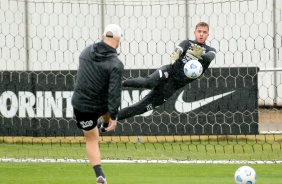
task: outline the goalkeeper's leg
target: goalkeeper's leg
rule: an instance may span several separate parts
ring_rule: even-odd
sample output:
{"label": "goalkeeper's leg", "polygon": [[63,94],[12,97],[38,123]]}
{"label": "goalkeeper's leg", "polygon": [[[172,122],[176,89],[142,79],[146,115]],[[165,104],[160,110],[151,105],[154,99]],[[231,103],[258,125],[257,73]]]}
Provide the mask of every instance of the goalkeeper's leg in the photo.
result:
{"label": "goalkeeper's leg", "polygon": [[[133,116],[142,114],[146,112],[154,109],[163,104],[167,99],[173,95],[175,91],[174,89],[174,85],[169,81],[168,82],[164,84],[166,85],[157,86],[142,99],[138,102],[137,103],[125,108],[121,109],[118,115],[118,120],[122,120]],[[170,88],[165,86],[168,84],[172,84],[170,87]]]}
{"label": "goalkeeper's leg", "polygon": [[155,87],[158,85],[162,85],[162,83],[164,83],[169,76],[171,68],[171,65],[165,65],[158,69],[149,76],[147,77],[140,77],[123,81],[122,86],[125,87],[144,88],[150,89]]}
{"label": "goalkeeper's leg", "polygon": [[[154,90],[148,94],[140,101],[135,104],[132,105],[123,109],[121,109],[118,115],[118,120],[122,120],[133,116],[142,114],[150,110],[151,110],[160,105],[164,102],[164,100],[161,96],[163,95],[157,95],[158,93]],[[103,116],[101,116],[97,121],[98,127],[102,133],[103,132],[104,132],[108,125],[109,119],[107,119],[107,114]]]}
{"label": "goalkeeper's leg", "polygon": [[118,120],[122,120],[133,116],[142,114],[148,111],[152,110],[163,103],[164,101],[164,100],[161,94],[158,94],[158,92],[154,90],[153,90],[142,99],[138,102],[128,107],[121,109],[118,115]]}

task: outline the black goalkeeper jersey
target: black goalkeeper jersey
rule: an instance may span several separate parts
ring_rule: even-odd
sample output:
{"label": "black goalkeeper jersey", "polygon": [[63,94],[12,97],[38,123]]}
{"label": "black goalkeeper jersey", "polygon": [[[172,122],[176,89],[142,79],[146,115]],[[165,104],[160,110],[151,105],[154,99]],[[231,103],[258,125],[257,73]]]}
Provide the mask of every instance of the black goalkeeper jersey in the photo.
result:
{"label": "black goalkeeper jersey", "polygon": [[192,46],[196,44],[200,46],[204,49],[202,57],[203,59],[198,61],[202,64],[203,68],[203,72],[202,74],[207,70],[211,62],[215,57],[216,51],[215,49],[205,44],[200,44],[193,40],[183,40],[179,45],[183,50],[182,54],[181,55],[177,61],[176,60],[172,66],[172,74],[177,84],[177,87],[180,88],[195,80],[196,79],[191,79],[187,77],[184,73],[184,66],[189,60],[196,59],[195,57],[187,53],[187,50],[193,50]]}
{"label": "black goalkeeper jersey", "polygon": [[[181,55],[179,59],[172,64],[165,65],[161,67],[154,72],[148,77],[140,77],[132,79],[125,80],[122,87],[126,87],[145,88],[152,89],[148,94],[137,103],[125,108],[121,109],[118,115],[118,120],[122,120],[126,118],[135,116],[156,108],[163,104],[166,101],[179,89],[190,83],[196,79],[189,79],[184,73],[184,68],[185,63],[192,59],[198,59],[190,54],[186,54],[187,50],[192,50],[192,46],[197,42],[190,40],[186,40],[181,42],[179,46],[183,49],[183,53]],[[215,57],[216,50],[210,47],[205,44],[197,44],[204,48],[204,52],[200,61],[203,67],[203,72],[205,72],[209,66],[211,62]]]}

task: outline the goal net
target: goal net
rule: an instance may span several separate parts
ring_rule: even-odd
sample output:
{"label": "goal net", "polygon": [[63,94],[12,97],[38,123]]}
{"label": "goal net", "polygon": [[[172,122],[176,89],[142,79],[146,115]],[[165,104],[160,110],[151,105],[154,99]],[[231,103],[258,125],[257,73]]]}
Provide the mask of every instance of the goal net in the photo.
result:
{"label": "goal net", "polygon": [[[78,57],[85,47],[100,40],[105,25],[112,23],[119,24],[125,32],[118,50],[119,56],[125,67],[124,79],[147,76],[161,66],[170,63],[169,57],[173,50],[183,39],[194,39],[195,25],[202,20],[210,25],[210,34],[207,44],[217,49],[217,54],[209,69],[201,78],[179,90],[163,105],[157,109],[119,122],[115,132],[101,134],[100,145],[103,160],[154,161],[231,162],[281,162],[282,120],[282,84],[282,52],[281,42],[282,38],[281,21],[282,2],[274,0],[152,0],[79,0],[1,0],[0,5],[0,126],[0,161],[25,160],[86,161],[85,142],[81,130],[77,129],[71,102],[78,64]],[[123,88],[121,109],[140,101],[150,90],[144,89]]]}

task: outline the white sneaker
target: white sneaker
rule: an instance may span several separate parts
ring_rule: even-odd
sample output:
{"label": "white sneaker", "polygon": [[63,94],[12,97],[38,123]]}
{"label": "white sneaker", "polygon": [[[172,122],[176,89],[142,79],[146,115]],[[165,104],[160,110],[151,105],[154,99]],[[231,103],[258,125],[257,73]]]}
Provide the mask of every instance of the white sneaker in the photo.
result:
{"label": "white sneaker", "polygon": [[106,178],[105,178],[101,176],[100,175],[97,179],[97,184],[107,184]]}

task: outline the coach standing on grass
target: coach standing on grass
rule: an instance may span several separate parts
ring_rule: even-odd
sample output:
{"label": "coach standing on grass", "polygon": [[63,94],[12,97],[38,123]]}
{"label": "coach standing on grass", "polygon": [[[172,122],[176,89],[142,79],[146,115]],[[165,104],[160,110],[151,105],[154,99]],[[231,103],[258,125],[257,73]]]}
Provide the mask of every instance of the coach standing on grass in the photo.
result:
{"label": "coach standing on grass", "polygon": [[84,49],[79,58],[79,66],[77,74],[77,78],[72,99],[72,103],[77,122],[77,126],[83,131],[86,141],[86,150],[88,158],[92,165],[97,178],[97,184],[106,184],[106,178],[101,167],[101,160],[99,146],[99,132],[97,126],[97,119],[102,115],[109,113],[110,117],[109,124],[107,131],[111,131],[114,130],[117,124],[117,119],[118,109],[121,103],[121,85],[124,68],[123,63],[118,59],[118,55],[116,49],[119,46],[122,35],[122,30],[117,24],[108,24],[106,27],[102,36],[103,41],[91,45]]}

